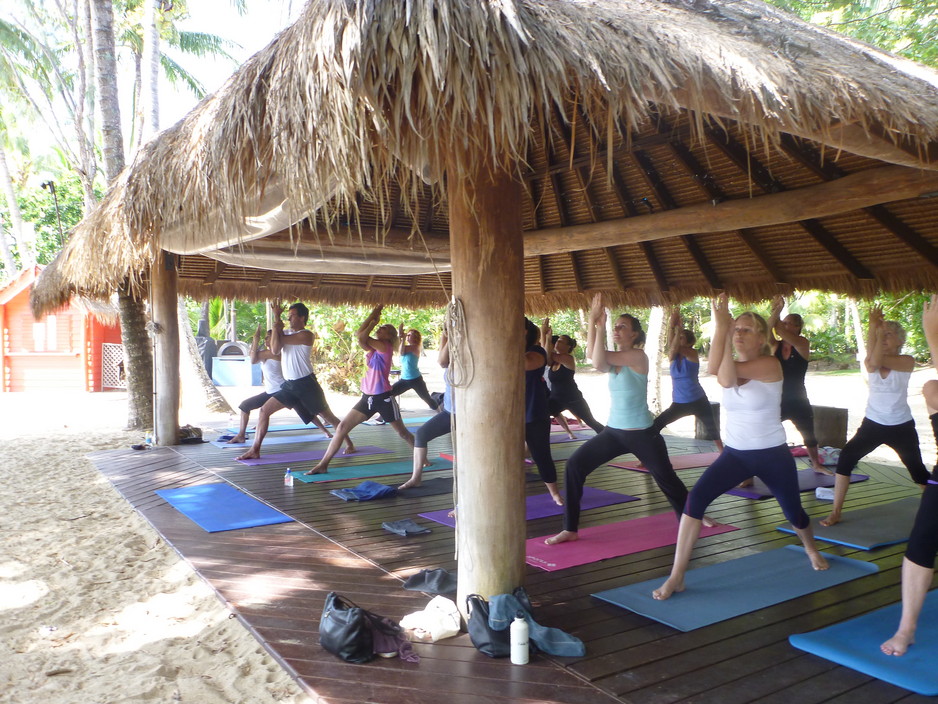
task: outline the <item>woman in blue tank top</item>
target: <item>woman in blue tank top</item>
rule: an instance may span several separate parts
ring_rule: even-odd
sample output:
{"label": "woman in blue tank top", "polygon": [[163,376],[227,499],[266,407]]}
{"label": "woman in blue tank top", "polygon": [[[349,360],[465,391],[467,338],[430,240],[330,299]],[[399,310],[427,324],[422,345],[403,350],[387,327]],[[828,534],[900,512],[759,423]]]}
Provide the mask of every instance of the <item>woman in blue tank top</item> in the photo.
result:
{"label": "woman in blue tank top", "polygon": [[699,355],[694,346],[696,338],[691,331],[682,328],[679,310],[672,312],[669,328],[670,341],[669,345],[670,373],[672,385],[672,404],[655,419],[654,428],[659,431],[673,422],[686,416],[693,415],[703,424],[718,450],[722,451],[723,445],[715,420],[712,407],[699,381]]}
{"label": "woman in blue tank top", "polygon": [[400,341],[399,353],[401,368],[401,378],[391,387],[391,396],[395,397],[411,389],[434,411],[439,411],[439,404],[431,397],[423,377],[418,368],[418,362],[423,350],[421,333],[415,329],[411,329],[404,335],[403,323],[398,326],[398,337]]}
{"label": "woman in blue tank top", "polygon": [[587,476],[599,466],[622,454],[632,453],[645,465],[676,513],[680,517],[688,493],[687,489],[673,470],[665,444],[659,432],[653,429],[653,417],[647,406],[647,392],[648,358],[643,349],[645,334],[638,320],[629,314],[620,315],[614,327],[614,340],[619,347],[619,351],[607,350],[605,335],[606,314],[601,295],[597,293],[592,303],[588,333],[587,353],[596,369],[607,372],[611,399],[610,417],[604,429],[574,452],[567,462],[565,476],[565,512],[562,532],[544,541],[549,545],[578,540],[580,504]]}

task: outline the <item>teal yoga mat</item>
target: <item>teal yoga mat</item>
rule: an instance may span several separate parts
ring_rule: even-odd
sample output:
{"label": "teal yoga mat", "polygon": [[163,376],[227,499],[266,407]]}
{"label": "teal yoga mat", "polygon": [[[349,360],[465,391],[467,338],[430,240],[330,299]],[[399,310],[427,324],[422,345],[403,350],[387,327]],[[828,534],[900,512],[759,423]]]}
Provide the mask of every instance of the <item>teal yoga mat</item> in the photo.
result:
{"label": "teal yoga mat", "polygon": [[927,597],[919,621],[921,625],[916,634],[916,641],[905,655],[899,657],[882,653],[878,646],[894,634],[900,620],[901,604],[897,603],[840,623],[810,633],[790,635],[789,641],[794,647],[891,684],[927,696],[938,696],[938,670],[934,667],[938,659],[938,631],[933,627],[938,621],[938,594],[931,592]]}
{"label": "teal yoga mat", "polygon": [[[317,427],[312,424],[294,423],[290,423],[288,424],[271,424],[268,429],[268,433],[272,433],[281,431],[304,430],[308,430]],[[237,427],[229,427],[224,430],[230,433],[237,433],[240,429]],[[253,426],[245,431],[249,434],[254,433],[257,427]],[[331,427],[331,425],[327,423],[327,427]]]}
{"label": "teal yoga mat", "polygon": [[[830,527],[823,526],[817,521],[812,522],[815,539],[865,550],[906,542],[911,532],[920,501],[920,497],[910,497],[901,500],[843,513],[841,522]],[[788,524],[777,526],[777,530],[788,533],[795,532]]]}
{"label": "teal yoga mat", "polygon": [[226,483],[214,483],[187,487],[159,490],[155,492],[181,513],[208,532],[216,532],[267,525],[290,522],[291,518],[267,505],[245,494]]}
{"label": "teal yoga mat", "polygon": [[[383,476],[403,474],[411,475],[413,468],[412,459],[403,461],[369,464],[338,466],[333,465],[326,474],[306,475],[301,470],[294,471],[294,479],[307,483],[312,483],[336,481],[348,479],[369,478]],[[431,467],[424,468],[424,473],[440,470],[452,469],[452,462],[442,459],[434,459]]]}
{"label": "teal yoga mat", "polygon": [[813,570],[801,546],[788,546],[688,571],[685,579],[686,591],[675,594],[666,601],[655,601],[651,592],[663,584],[666,576],[593,594],[597,598],[653,619],[682,631],[689,631],[726,620],[877,572],[878,568],[875,564],[824,553],[831,567],[823,572]]}
{"label": "teal yoga mat", "polygon": [[[324,433],[304,433],[299,435],[265,437],[263,444],[265,447],[274,445],[324,441],[329,439]],[[220,440],[215,440],[210,443],[222,449],[243,449],[252,446],[252,439],[241,443],[230,443]]]}

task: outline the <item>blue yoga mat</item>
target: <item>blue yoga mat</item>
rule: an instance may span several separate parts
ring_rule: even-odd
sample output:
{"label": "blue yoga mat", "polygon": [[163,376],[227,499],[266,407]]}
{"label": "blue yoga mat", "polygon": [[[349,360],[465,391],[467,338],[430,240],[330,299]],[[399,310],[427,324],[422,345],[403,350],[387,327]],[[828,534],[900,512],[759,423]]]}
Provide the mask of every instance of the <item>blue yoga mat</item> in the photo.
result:
{"label": "blue yoga mat", "polygon": [[852,580],[879,571],[875,564],[824,553],[830,564],[830,570],[814,572],[801,546],[788,546],[688,571],[685,578],[686,590],[664,601],[653,600],[652,591],[662,585],[666,576],[593,594],[597,598],[653,619],[682,631],[694,630]]}
{"label": "blue yoga mat", "polygon": [[[412,459],[402,461],[368,464],[339,466],[333,465],[326,474],[306,475],[301,470],[294,471],[294,479],[307,483],[311,483],[335,481],[350,479],[365,478],[402,474],[411,474],[413,469]],[[452,470],[452,463],[444,459],[434,459],[431,467],[424,468],[424,474],[437,470]]]}
{"label": "blue yoga mat", "polygon": [[789,640],[794,647],[886,682],[926,696],[938,696],[938,669],[934,666],[938,659],[938,631],[933,627],[938,621],[938,594],[931,592],[927,597],[919,619],[920,627],[916,634],[916,641],[904,656],[885,655],[878,646],[895,633],[901,614],[901,604],[897,603],[811,633],[791,635]]}
{"label": "blue yoga mat", "polygon": [[[916,496],[885,504],[881,504],[843,513],[841,522],[830,527],[821,526],[819,522],[812,523],[815,539],[865,550],[906,542],[911,532],[921,498]],[[780,532],[795,533],[788,524],[776,526]]]}
{"label": "blue yoga mat", "polygon": [[[421,425],[432,418],[432,416],[424,416],[420,417],[401,417],[405,425]],[[376,426],[386,425],[386,423],[381,423],[379,417],[363,421],[363,425]]]}
{"label": "blue yoga mat", "polygon": [[[327,440],[329,439],[324,433],[305,433],[298,435],[265,437],[263,444],[265,446],[306,442],[314,442]],[[210,443],[222,449],[234,449],[239,448],[243,449],[251,446],[253,441],[249,440],[241,443],[230,443],[220,440],[215,440]]]}
{"label": "blue yoga mat", "polygon": [[195,486],[160,490],[155,492],[181,513],[208,532],[216,532],[289,522],[293,520],[286,515],[224,483],[215,483]]}
{"label": "blue yoga mat", "polygon": [[[321,460],[325,455],[328,448],[317,449],[276,454],[263,455],[259,458],[251,459],[235,459],[241,464],[249,466],[260,466],[280,464],[286,464]],[[356,447],[356,453],[336,455],[343,458],[350,458],[391,452],[387,449],[368,445]]]}
{"label": "blue yoga mat", "polygon": [[[291,423],[287,424],[271,424],[268,429],[268,433],[283,431],[302,430],[308,430],[316,426],[311,424],[295,423]],[[239,427],[227,427],[225,432],[236,433],[239,431]],[[247,429],[247,433],[254,433],[257,427],[253,426]],[[331,424],[325,424],[329,427],[332,427]]]}

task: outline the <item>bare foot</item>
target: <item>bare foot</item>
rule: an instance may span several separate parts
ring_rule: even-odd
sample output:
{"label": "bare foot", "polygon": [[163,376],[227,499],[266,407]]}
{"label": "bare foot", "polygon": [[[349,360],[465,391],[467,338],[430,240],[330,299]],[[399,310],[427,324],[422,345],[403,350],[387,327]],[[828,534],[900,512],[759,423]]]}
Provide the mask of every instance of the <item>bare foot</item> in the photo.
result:
{"label": "bare foot", "polygon": [[577,532],[564,530],[560,533],[544,540],[545,544],[550,545],[554,545],[566,542],[573,542],[579,539]]}
{"label": "bare foot", "polygon": [[323,431],[326,436],[331,439],[333,436],[333,435],[329,430],[324,428]]}
{"label": "bare foot", "polygon": [[578,438],[577,437],[573,432],[569,432],[568,435],[568,436],[570,440],[574,440]]}
{"label": "bare foot", "polygon": [[228,440],[226,444],[240,444],[245,442],[245,435],[236,435]]}
{"label": "bare foot", "polygon": [[702,519],[702,525],[707,528],[719,526],[720,525],[717,521],[706,515]]}
{"label": "bare foot", "polygon": [[328,465],[324,466],[320,464],[309,470],[303,474],[306,475],[312,475],[324,473],[328,473]]}
{"label": "bare foot", "polygon": [[750,478],[743,481],[738,484],[738,488],[745,488],[750,487],[754,485],[754,478]]}
{"label": "bare foot", "polygon": [[561,494],[555,489],[549,491],[550,495],[555,504],[559,506],[563,506],[565,502]]}
{"label": "bare foot", "polygon": [[814,465],[812,468],[815,473],[829,476],[833,476],[834,472],[826,467],[822,465]]}
{"label": "bare foot", "polygon": [[424,468],[430,467],[432,466],[432,462],[428,460],[425,460],[422,466]]}
{"label": "bare foot", "polygon": [[832,512],[829,516],[819,521],[820,525],[827,527],[833,526],[840,522],[841,517],[839,512]]}
{"label": "bare foot", "polygon": [[914,644],[914,639],[913,635],[903,633],[902,631],[897,631],[890,639],[881,644],[880,648],[883,653],[887,655],[900,656],[904,655],[912,644]]}
{"label": "bare foot", "polygon": [[421,477],[413,477],[398,487],[399,490],[411,488],[418,487],[420,486],[422,481]]}
{"label": "bare foot", "polygon": [[820,552],[816,551],[806,551],[811,562],[812,568],[817,571],[823,571],[829,569],[829,564],[825,557]]}
{"label": "bare foot", "polygon": [[670,576],[663,585],[657,589],[653,591],[653,598],[657,600],[666,600],[675,593],[679,593],[684,591],[685,587],[683,580],[677,580]]}
{"label": "bare foot", "polygon": [[348,455],[353,454],[357,452],[357,450],[354,444],[349,443],[343,453],[344,455]]}
{"label": "bare foot", "polygon": [[259,459],[260,455],[259,450],[256,450],[252,447],[246,451],[236,459],[240,460],[255,459]]}
{"label": "bare foot", "polygon": [[451,518],[456,518],[457,516],[457,509],[455,508],[448,512],[447,516]]}

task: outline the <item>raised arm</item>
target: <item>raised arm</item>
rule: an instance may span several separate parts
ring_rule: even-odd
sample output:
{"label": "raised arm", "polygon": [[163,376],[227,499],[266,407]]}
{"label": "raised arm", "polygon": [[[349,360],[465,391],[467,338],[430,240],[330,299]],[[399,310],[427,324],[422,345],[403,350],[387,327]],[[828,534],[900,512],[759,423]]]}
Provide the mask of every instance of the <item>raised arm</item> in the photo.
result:
{"label": "raised arm", "polygon": [[360,347],[366,350],[370,350],[375,349],[373,342],[378,342],[370,336],[372,331],[380,320],[381,313],[383,309],[383,305],[377,305],[371,312],[362,323],[356,331],[356,337]]}
{"label": "raised arm", "polygon": [[769,345],[774,346],[778,341],[778,337],[781,337],[779,329],[781,317],[781,311],[783,310],[785,302],[783,296],[779,295],[772,299],[771,311],[767,321],[768,328],[770,336]]}
{"label": "raised arm", "polygon": [[870,311],[869,318],[867,338],[867,355],[865,359],[865,365],[867,372],[874,372],[883,366],[884,357],[883,342],[884,323],[882,309],[877,306]]}
{"label": "raised arm", "polygon": [[549,318],[545,318],[542,323],[540,330],[541,346],[545,349],[547,360],[547,365],[551,367],[554,363],[554,347],[552,339],[553,335],[549,320]]}
{"label": "raised arm", "polygon": [[284,330],[284,323],[282,318],[283,308],[282,302],[279,299],[269,304],[272,321],[273,321],[271,339],[271,351],[275,354],[280,354],[282,350],[284,340],[286,336],[283,334]]}
{"label": "raised arm", "polygon": [[447,332],[444,330],[441,339],[441,344],[438,356],[438,362],[441,367],[448,368],[450,361],[450,356]]}
{"label": "raised arm", "polygon": [[922,324],[927,343],[930,351],[932,363],[938,371],[938,295],[933,294],[930,301],[926,301],[923,309]]}
{"label": "raised arm", "polygon": [[588,336],[588,351],[593,367],[602,372],[609,372],[610,366],[606,360],[606,314],[601,294],[597,293],[594,297],[590,310]]}
{"label": "raised arm", "polygon": [[673,362],[681,356],[682,338],[681,333],[682,327],[679,309],[675,308],[672,312],[669,320],[668,335],[669,361]]}
{"label": "raised arm", "polygon": [[262,329],[262,325],[258,324],[254,333],[253,336],[250,349],[250,359],[252,364],[256,364],[261,361],[260,350],[260,340]]}
{"label": "raised arm", "polygon": [[727,296],[723,293],[711,300],[712,319],[714,323],[714,328],[708,360],[708,372],[713,375],[718,375],[722,362],[728,351],[730,359],[732,359],[732,350],[730,329],[732,324],[732,318],[729,312]]}

